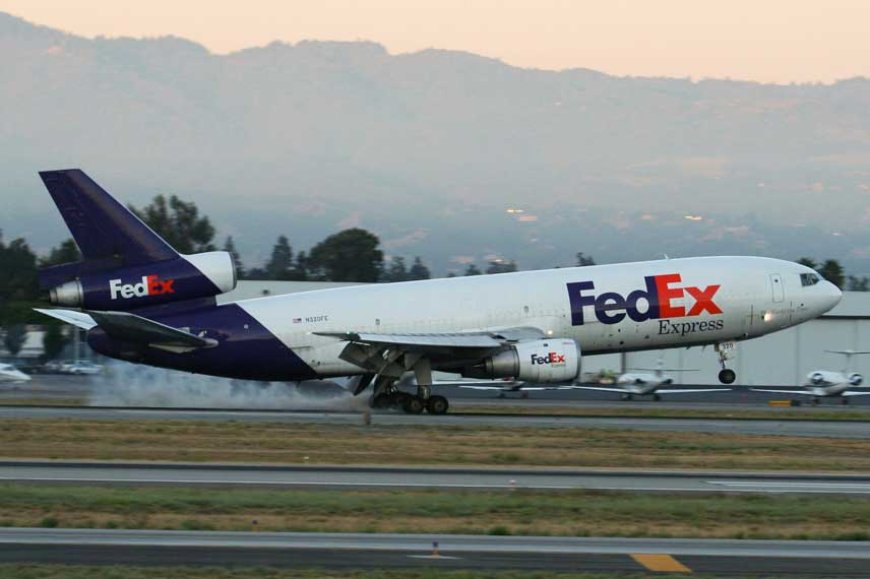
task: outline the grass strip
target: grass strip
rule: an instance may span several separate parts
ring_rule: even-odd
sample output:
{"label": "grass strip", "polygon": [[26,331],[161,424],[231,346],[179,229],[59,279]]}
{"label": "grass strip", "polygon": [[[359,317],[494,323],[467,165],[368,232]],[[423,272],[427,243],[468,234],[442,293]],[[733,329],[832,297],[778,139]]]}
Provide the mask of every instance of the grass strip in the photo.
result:
{"label": "grass strip", "polygon": [[512,414],[534,416],[611,417],[650,418],[703,418],[726,419],[767,420],[813,420],[859,422],[870,420],[870,410],[855,407],[831,409],[816,408],[808,406],[799,409],[791,408],[764,407],[759,405],[742,408],[691,408],[623,406],[600,407],[577,405],[565,406],[509,404],[465,404],[457,400],[451,407],[451,414]]}
{"label": "grass strip", "polygon": [[661,432],[590,428],[515,428],[495,426],[441,426],[316,424],[215,421],[132,421],[57,419],[0,420],[0,455],[6,458],[191,461],[301,464],[375,464],[650,468],[669,469],[692,468],[757,470],[870,471],[870,440],[684,432]]}
{"label": "grass strip", "polygon": [[[573,403],[566,405],[540,405],[528,404],[521,400],[490,404],[477,402],[469,403],[457,398],[451,402],[450,414],[488,414],[530,416],[601,417],[659,418],[699,418],[765,420],[813,420],[859,422],[870,420],[870,410],[859,407],[839,407],[835,409],[806,406],[799,408],[787,408],[765,407],[761,403],[743,408],[691,408],[657,407],[652,403],[648,406],[626,405],[602,406],[589,406]],[[25,398],[0,398],[0,407],[33,406],[48,406],[93,408],[86,398],[29,397]],[[206,410],[221,410],[207,407]],[[229,408],[226,410],[245,410]]]}
{"label": "grass strip", "polygon": [[[176,566],[160,567],[150,566],[42,565],[18,565],[0,564],[0,577],[12,579],[54,579],[58,577],[70,579],[247,579],[254,577],[261,579],[492,579],[641,579],[650,576],[644,573],[565,573],[493,570],[477,571],[431,569],[363,570],[347,570],[333,571],[326,569],[278,569],[270,567],[206,567]],[[657,578],[665,579],[678,576],[656,574]]]}
{"label": "grass strip", "polygon": [[713,495],[688,494],[676,495],[586,490],[547,492],[522,490],[484,491],[417,490],[413,491],[368,491],[229,489],[169,487],[100,487],[11,484],[0,485],[0,526],[255,531],[405,533],[582,536],[860,540],[869,540],[870,501],[862,498],[816,496],[812,497],[757,494]]}

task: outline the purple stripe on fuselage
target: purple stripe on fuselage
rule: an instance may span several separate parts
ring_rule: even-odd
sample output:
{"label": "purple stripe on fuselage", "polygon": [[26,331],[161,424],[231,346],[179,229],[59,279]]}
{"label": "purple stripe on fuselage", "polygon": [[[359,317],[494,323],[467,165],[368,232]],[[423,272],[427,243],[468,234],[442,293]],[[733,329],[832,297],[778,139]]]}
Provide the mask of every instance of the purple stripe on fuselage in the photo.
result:
{"label": "purple stripe on fuselage", "polygon": [[174,353],[152,347],[145,344],[119,341],[111,338],[97,327],[88,334],[88,343],[95,350],[108,356],[134,362],[198,373],[241,379],[276,381],[292,381],[318,378],[317,374],[289,348],[242,308],[235,304],[206,307],[157,316],[148,318],[173,327],[189,329],[191,333],[219,341],[217,346],[183,353]]}

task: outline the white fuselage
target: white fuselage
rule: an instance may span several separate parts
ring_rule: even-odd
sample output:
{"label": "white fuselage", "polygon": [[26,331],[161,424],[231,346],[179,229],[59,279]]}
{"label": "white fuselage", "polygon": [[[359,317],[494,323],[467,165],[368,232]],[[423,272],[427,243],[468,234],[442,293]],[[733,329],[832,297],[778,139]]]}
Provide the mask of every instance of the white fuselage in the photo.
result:
{"label": "white fuselage", "polygon": [[832,308],[841,298],[840,290],[825,280],[802,286],[800,275],[814,271],[795,263],[767,258],[745,257],[703,257],[383,284],[364,285],[236,302],[322,377],[359,374],[361,368],[340,358],[345,342],[315,332],[446,333],[529,327],[543,330],[547,336],[576,340],[584,355],[721,343],[760,336],[815,318]]}

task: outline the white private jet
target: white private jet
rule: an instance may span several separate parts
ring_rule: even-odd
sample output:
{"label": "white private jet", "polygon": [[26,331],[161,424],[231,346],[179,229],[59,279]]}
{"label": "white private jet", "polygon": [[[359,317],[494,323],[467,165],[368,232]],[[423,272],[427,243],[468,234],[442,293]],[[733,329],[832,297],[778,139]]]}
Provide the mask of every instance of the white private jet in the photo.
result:
{"label": "white private jet", "polygon": [[661,358],[654,369],[638,368],[634,371],[621,374],[616,381],[616,385],[612,387],[575,385],[574,388],[578,389],[604,391],[621,393],[621,400],[632,400],[634,396],[652,396],[655,401],[661,400],[661,394],[669,394],[699,392],[710,392],[727,391],[731,388],[666,389],[660,387],[672,384],[675,379],[664,372],[682,372],[695,370],[671,369],[664,369]]}
{"label": "white private jet", "polygon": [[870,391],[849,391],[850,388],[860,386],[863,381],[863,376],[859,373],[849,371],[850,364],[852,356],[870,354],[870,351],[838,350],[825,350],[827,352],[846,356],[846,368],[842,371],[817,370],[810,372],[807,376],[807,381],[802,390],[788,389],[774,389],[750,388],[754,391],[762,392],[811,396],[813,404],[818,404],[822,398],[831,397],[839,397],[844,405],[849,404],[849,397],[855,396],[870,395]]}
{"label": "white private jet", "polygon": [[27,382],[31,380],[30,376],[20,371],[14,366],[10,364],[0,364],[0,382],[4,383]]}

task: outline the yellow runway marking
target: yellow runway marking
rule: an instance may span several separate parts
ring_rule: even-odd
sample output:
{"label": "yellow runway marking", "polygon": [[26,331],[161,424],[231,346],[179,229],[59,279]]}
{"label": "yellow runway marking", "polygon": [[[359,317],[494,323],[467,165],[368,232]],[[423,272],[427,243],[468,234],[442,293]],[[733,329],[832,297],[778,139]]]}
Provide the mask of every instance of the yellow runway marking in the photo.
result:
{"label": "yellow runway marking", "polygon": [[663,572],[692,573],[691,569],[682,564],[673,557],[666,554],[631,554],[632,558],[647,569],[651,571]]}

